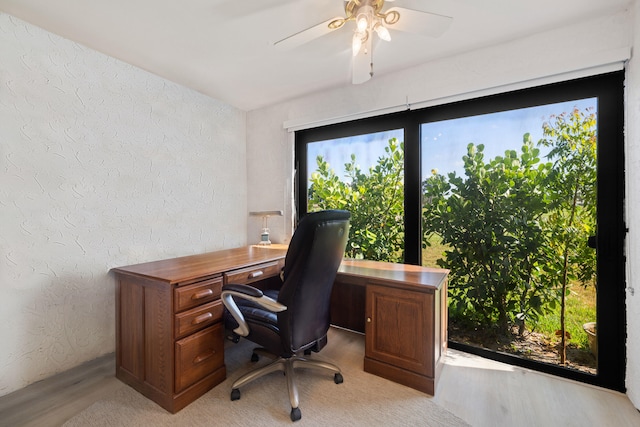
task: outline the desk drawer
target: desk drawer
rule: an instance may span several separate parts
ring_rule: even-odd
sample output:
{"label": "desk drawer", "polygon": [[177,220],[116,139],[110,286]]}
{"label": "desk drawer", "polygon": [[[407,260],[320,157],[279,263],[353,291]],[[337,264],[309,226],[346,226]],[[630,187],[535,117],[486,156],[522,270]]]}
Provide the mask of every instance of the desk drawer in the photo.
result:
{"label": "desk drawer", "polygon": [[175,347],[176,360],[175,379],[175,392],[178,393],[224,365],[224,350],[223,331],[222,324],[219,323],[213,326],[195,334],[176,342]]}
{"label": "desk drawer", "polygon": [[284,264],[283,260],[258,265],[248,268],[236,270],[226,273],[225,274],[225,284],[248,284],[262,280],[271,277],[279,275],[281,269]]}
{"label": "desk drawer", "polygon": [[218,278],[209,279],[186,286],[179,287],[174,290],[174,309],[176,313],[219,298],[220,296],[222,284],[222,277],[216,277]]}
{"label": "desk drawer", "polygon": [[182,313],[175,315],[175,320],[174,324],[175,330],[175,335],[176,339],[180,338],[189,334],[206,326],[214,323],[218,321],[222,318],[223,310],[223,305],[221,300],[218,300],[204,305]]}

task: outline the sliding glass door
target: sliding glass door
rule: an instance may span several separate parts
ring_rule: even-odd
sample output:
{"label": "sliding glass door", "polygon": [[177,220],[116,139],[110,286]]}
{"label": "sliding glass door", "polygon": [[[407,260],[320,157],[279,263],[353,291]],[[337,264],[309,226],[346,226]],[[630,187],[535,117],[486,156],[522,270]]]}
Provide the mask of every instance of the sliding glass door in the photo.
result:
{"label": "sliding glass door", "polygon": [[297,207],[300,216],[308,211],[332,207],[350,209],[356,218],[350,256],[449,268],[449,346],[513,364],[618,390],[624,390],[625,353],[624,166],[623,143],[623,71],[582,79],[296,132]]}
{"label": "sliding glass door", "polygon": [[449,339],[456,342],[597,375],[597,348],[595,338],[597,313],[597,254],[593,242],[597,221],[597,168],[598,98],[587,98],[427,123],[421,125],[421,136],[424,236],[423,265],[438,265],[450,269],[449,296]]}

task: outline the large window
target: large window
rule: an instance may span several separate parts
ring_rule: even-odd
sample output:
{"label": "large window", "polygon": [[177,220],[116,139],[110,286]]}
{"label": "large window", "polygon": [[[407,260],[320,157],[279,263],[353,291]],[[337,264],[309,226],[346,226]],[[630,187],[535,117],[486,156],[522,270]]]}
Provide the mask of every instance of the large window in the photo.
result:
{"label": "large window", "polygon": [[449,288],[449,346],[543,371],[620,390],[624,383],[624,293],[623,224],[622,72],[451,104],[296,132],[297,200],[299,214],[328,207],[352,210],[353,217],[348,256],[450,268]]}

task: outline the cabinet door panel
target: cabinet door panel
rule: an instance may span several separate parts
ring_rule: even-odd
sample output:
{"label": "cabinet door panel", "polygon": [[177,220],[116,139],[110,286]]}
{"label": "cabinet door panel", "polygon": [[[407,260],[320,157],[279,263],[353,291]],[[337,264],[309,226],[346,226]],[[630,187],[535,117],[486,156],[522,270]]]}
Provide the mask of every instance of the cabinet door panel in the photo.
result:
{"label": "cabinet door panel", "polygon": [[375,285],[367,285],[366,357],[374,359],[427,376],[433,376],[433,347],[434,343],[433,328],[433,294],[403,290]]}

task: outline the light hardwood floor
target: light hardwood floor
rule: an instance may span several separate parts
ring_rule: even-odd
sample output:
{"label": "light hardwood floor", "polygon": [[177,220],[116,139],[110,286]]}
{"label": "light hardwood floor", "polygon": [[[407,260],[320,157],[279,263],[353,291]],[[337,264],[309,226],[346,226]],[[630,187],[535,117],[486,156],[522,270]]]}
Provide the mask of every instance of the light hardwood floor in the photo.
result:
{"label": "light hardwood floor", "polygon": [[77,367],[39,382],[30,385],[20,390],[0,398],[0,427],[50,427],[59,426],[110,392],[125,385],[115,378],[115,355],[112,353],[81,365]]}
{"label": "light hardwood floor", "polygon": [[[640,414],[624,394],[603,389],[511,366],[449,349],[444,368],[433,401],[474,426],[546,426],[640,426]],[[115,359],[111,354],[30,386],[22,390],[0,398],[0,426],[14,427],[25,426],[51,427],[61,425],[104,395],[126,385],[114,378]]]}
{"label": "light hardwood floor", "polygon": [[640,414],[625,394],[497,362],[454,350],[449,350],[444,368],[433,401],[474,426],[516,426],[520,427],[555,426],[592,426],[605,427],[640,426]]}

